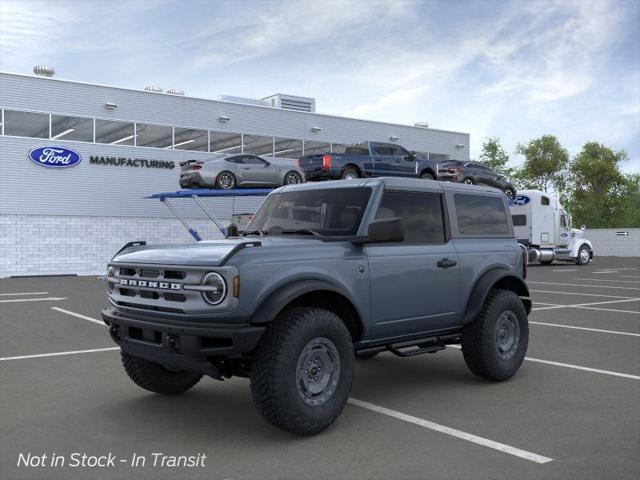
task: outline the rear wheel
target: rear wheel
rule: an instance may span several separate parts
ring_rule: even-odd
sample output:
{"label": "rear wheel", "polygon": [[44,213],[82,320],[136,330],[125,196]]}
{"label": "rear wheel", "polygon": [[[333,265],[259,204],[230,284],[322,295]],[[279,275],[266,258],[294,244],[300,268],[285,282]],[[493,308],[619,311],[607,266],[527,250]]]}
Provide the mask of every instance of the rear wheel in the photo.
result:
{"label": "rear wheel", "polygon": [[421,172],[420,178],[423,179],[433,180],[435,179],[434,175],[429,172],[423,172],[422,174]]}
{"label": "rear wheel", "polygon": [[476,184],[475,183],[472,178],[468,177],[467,177],[463,179],[462,183],[469,184],[471,185]]}
{"label": "rear wheel", "polygon": [[299,307],[282,312],[267,328],[253,356],[251,374],[251,392],[258,411],[269,424],[286,431],[303,435],[317,434],[333,423],[343,410],[352,384],[354,364],[354,351],[350,333],[340,318],[334,312],[314,307]]}
{"label": "rear wheel", "polygon": [[354,180],[359,178],[360,177],[359,173],[355,168],[351,167],[347,167],[342,171],[341,178],[347,180]]}
{"label": "rear wheel", "polygon": [[462,349],[465,362],[472,373],[483,378],[499,381],[505,380],[513,376],[518,370],[524,359],[528,344],[528,322],[525,307],[517,294],[510,290],[494,289],[489,294],[478,317],[464,327],[462,337]]}
{"label": "rear wheel", "polygon": [[297,171],[289,171],[285,176],[284,180],[284,184],[286,185],[293,184],[298,184],[303,182],[302,177]]}
{"label": "rear wheel", "polygon": [[177,370],[170,370],[159,364],[137,357],[131,355],[121,350],[122,362],[126,372],[132,381],[142,388],[155,393],[166,395],[175,395],[180,394],[188,390],[198,383],[202,376],[200,373]]}
{"label": "rear wheel", "polygon": [[227,190],[232,189],[236,186],[236,178],[232,173],[227,171],[223,171],[217,176],[216,181],[216,186],[221,189]]}
{"label": "rear wheel", "polygon": [[579,250],[576,259],[576,264],[579,265],[586,265],[590,260],[591,255],[590,254],[590,250],[587,245],[582,245]]}

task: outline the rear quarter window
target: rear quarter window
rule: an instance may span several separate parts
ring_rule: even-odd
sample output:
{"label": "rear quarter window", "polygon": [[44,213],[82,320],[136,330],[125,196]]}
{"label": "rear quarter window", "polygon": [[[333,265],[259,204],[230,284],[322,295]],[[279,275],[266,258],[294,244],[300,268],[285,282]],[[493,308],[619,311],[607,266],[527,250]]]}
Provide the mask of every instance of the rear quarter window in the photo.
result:
{"label": "rear quarter window", "polygon": [[512,236],[512,230],[505,204],[505,202],[500,197],[465,194],[455,194],[454,199],[458,228],[459,233],[463,235],[491,235]]}

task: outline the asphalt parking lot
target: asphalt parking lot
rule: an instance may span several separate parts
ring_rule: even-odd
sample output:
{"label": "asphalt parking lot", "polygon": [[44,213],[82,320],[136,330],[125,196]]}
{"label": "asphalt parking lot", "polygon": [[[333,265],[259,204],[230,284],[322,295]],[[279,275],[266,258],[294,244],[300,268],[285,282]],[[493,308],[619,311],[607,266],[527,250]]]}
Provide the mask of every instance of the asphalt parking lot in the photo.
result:
{"label": "asphalt parking lot", "polygon": [[[112,478],[302,479],[365,478],[428,479],[567,479],[640,478],[640,258],[599,258],[587,267],[565,264],[531,267],[528,281],[535,307],[530,316],[530,347],[520,374],[505,383],[489,383],[470,374],[457,348],[401,360],[389,353],[358,363],[351,402],[333,428],[316,437],[300,438],[274,429],[261,420],[253,406],[247,380],[235,378],[221,383],[207,378],[185,395],[167,398],[138,389],[122,371],[118,352],[98,318],[105,301],[104,284],[94,276],[0,279],[0,362],[1,478],[41,479]],[[152,454],[207,456],[204,467],[152,467]],[[68,463],[72,452],[101,455],[112,452],[118,459],[113,467],[71,467]],[[65,466],[17,466],[20,454],[47,455],[46,463],[59,454],[68,460]],[[145,466],[132,466],[133,454],[146,458]]]}

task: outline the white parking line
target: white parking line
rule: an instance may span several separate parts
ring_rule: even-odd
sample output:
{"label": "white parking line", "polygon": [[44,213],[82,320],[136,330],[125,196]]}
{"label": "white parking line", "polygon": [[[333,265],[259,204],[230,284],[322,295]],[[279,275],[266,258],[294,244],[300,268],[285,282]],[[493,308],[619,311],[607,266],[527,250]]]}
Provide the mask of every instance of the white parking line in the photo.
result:
{"label": "white parking line", "polygon": [[579,271],[579,269],[554,269],[553,272],[570,272]]}
{"label": "white parking line", "polygon": [[592,332],[613,334],[640,337],[640,333],[623,332],[592,328],[575,326],[571,325],[556,324],[543,322],[529,321],[528,323],[531,325],[539,325],[546,326],[563,328],[580,330]]}
{"label": "white parking line", "polygon": [[593,274],[606,274],[619,273],[619,271],[617,270],[609,270],[605,271],[595,271],[591,273]]}
{"label": "white parking line", "polygon": [[57,307],[50,307],[51,309],[62,313],[89,321],[98,324],[102,326],[107,326],[104,322],[97,319],[86,316],[70,311]]}
{"label": "white parking line", "polygon": [[[598,279],[599,282],[605,282],[626,283],[640,283],[640,281],[634,280],[616,280]],[[576,280],[586,280],[588,281],[593,279],[585,278],[574,277],[571,279]]]}
{"label": "white parking line", "polygon": [[640,287],[625,287],[605,285],[595,285],[581,284],[559,283],[546,282],[534,281],[527,281],[527,283],[532,284],[552,285],[565,286],[570,286],[590,288],[607,288],[627,290],[640,290]]}
{"label": "white parking line", "polygon": [[[624,373],[593,368],[589,367],[546,360],[530,357],[525,357],[524,360],[539,363],[579,370],[603,374],[625,378],[628,378],[636,380],[640,380],[640,376],[633,375]],[[457,349],[461,349],[461,345],[446,345],[449,347]]]}
{"label": "white parking line", "polygon": [[[640,298],[629,298],[627,299],[622,299],[607,301],[576,304],[566,305],[556,304],[542,304],[544,305],[550,305],[545,307],[533,308],[532,311],[537,311],[553,309],[564,308],[584,308],[597,309],[591,306],[598,305],[629,302],[640,301]],[[606,309],[596,308],[600,310],[611,311],[617,311],[630,312],[625,310],[620,310]],[[538,302],[534,302],[534,304],[541,304],[543,303]]]}
{"label": "white parking line", "polygon": [[60,356],[89,353],[119,350],[121,347],[111,347],[107,348],[94,349],[71,351],[50,353],[29,355],[6,357],[0,358],[0,361],[5,361],[26,359],[59,356]]}
{"label": "white parking line", "polygon": [[614,376],[636,380],[640,380],[640,376],[623,373],[612,371],[598,369],[576,365],[563,363],[529,357],[525,357],[525,360],[538,363],[551,365],[591,372],[604,374]]}
{"label": "white parking line", "polygon": [[579,296],[600,297],[612,298],[627,299],[640,300],[640,297],[616,296],[618,295],[601,294],[585,293],[571,292],[555,291],[539,290],[531,289],[530,292],[544,293],[555,294],[559,294]]}
{"label": "white parking line", "polygon": [[622,278],[640,278],[640,276],[634,275],[622,275],[618,277]]}
{"label": "white parking line", "polygon": [[486,447],[540,464],[551,462],[554,459],[533,453],[514,447],[465,432],[433,422],[370,403],[350,397],[348,402],[353,405],[423,427],[461,439]]}
{"label": "white parking line", "polygon": [[45,301],[56,301],[65,300],[68,298],[64,297],[47,297],[45,298],[41,298],[19,299],[12,299],[0,300],[0,303],[11,303],[24,302]]}
{"label": "white parking line", "polygon": [[593,310],[619,313],[634,314],[640,314],[640,311],[623,310],[619,309],[612,309],[593,307],[583,306],[579,306],[575,308]]}
{"label": "white parking line", "polygon": [[1,293],[0,296],[16,296],[35,295],[48,295],[48,292],[21,292],[19,293]]}

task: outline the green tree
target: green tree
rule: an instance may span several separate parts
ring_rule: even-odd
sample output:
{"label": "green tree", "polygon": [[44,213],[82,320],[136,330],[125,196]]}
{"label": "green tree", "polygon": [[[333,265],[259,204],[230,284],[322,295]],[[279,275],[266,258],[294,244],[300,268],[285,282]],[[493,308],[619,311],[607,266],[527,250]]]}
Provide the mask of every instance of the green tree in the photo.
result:
{"label": "green tree", "polygon": [[576,224],[585,224],[593,228],[620,227],[622,223],[633,222],[633,218],[637,213],[632,211],[634,195],[638,196],[638,180],[632,176],[625,177],[618,164],[628,158],[623,150],[615,151],[608,147],[596,142],[587,142],[569,164],[569,172],[568,207],[572,213]]}
{"label": "green tree", "polygon": [[569,154],[554,135],[544,135],[539,138],[531,140],[526,144],[519,144],[516,148],[516,153],[525,156],[525,162],[517,172],[516,179],[520,187],[540,189],[546,192],[552,187],[559,192],[565,188],[565,173],[569,160]]}
{"label": "green tree", "polygon": [[482,147],[482,152],[479,157],[480,161],[485,165],[491,168],[495,171],[503,175],[510,176],[513,174],[513,169],[506,166],[509,161],[509,156],[502,146],[499,138],[495,137],[487,138]]}

